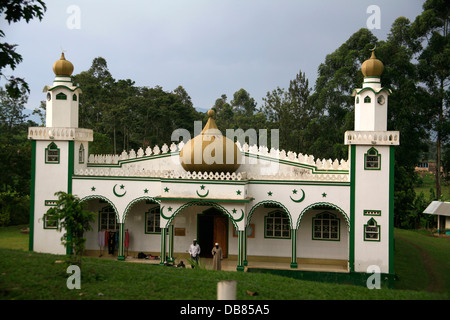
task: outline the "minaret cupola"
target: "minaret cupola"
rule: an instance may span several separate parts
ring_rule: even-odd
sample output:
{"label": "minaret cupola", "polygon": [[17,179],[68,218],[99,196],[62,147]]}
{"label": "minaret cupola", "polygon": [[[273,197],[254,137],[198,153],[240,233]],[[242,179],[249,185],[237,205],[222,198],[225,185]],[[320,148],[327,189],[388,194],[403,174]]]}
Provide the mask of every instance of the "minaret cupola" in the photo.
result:
{"label": "minaret cupola", "polygon": [[61,53],[61,58],[53,63],[53,70],[55,77],[53,85],[44,87],[43,92],[47,92],[46,99],[46,127],[73,128],[78,128],[79,97],[81,90],[78,86],[74,86],[71,78],[74,68],[73,64],[70,61],[66,60],[64,53]]}

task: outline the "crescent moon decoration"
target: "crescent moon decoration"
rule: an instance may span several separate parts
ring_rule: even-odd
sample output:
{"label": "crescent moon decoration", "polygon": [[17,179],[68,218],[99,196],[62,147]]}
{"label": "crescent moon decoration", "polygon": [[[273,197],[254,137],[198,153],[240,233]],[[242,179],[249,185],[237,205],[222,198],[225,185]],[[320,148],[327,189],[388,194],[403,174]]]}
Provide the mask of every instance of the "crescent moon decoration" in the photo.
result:
{"label": "crescent moon decoration", "polygon": [[164,219],[168,220],[171,218],[166,216],[163,214],[164,205],[162,208],[161,206],[160,213],[160,214]]}
{"label": "crescent moon decoration", "polygon": [[372,49],[370,49],[370,51],[374,51],[375,50],[377,45],[375,44],[374,48]]}
{"label": "crescent moon decoration", "polygon": [[196,192],[198,196],[203,198],[207,196],[208,196],[209,192],[209,190],[205,193],[207,194],[202,195],[197,192],[199,191],[196,191]]}
{"label": "crescent moon decoration", "polygon": [[244,216],[244,212],[241,208],[241,217],[239,219],[235,219],[233,216],[233,220],[236,222],[240,222],[239,221],[243,220]]}
{"label": "crescent moon decoration", "polygon": [[113,188],[113,192],[115,196],[119,197],[123,197],[126,193],[128,191],[126,191],[122,194],[118,194],[115,189],[117,185],[117,183]]}
{"label": "crescent moon decoration", "polygon": [[305,198],[305,193],[303,189],[301,189],[301,190],[303,194],[301,198],[297,200],[295,200],[291,197],[290,197],[293,202],[298,203],[302,202]]}

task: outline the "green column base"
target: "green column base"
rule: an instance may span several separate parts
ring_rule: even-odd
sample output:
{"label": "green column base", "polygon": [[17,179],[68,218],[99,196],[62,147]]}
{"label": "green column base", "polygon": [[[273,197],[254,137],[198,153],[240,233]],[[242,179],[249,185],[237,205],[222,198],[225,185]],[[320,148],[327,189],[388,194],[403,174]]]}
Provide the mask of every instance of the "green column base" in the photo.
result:
{"label": "green column base", "polygon": [[296,263],[292,263],[291,261],[290,268],[295,269],[297,269],[298,268],[298,264]]}
{"label": "green column base", "polygon": [[237,266],[237,271],[244,271],[244,266]]}
{"label": "green column base", "polygon": [[120,261],[124,261],[125,260],[125,256],[118,256],[117,260],[118,259]]}
{"label": "green column base", "polygon": [[244,266],[248,266],[248,261],[246,260],[244,260]]}

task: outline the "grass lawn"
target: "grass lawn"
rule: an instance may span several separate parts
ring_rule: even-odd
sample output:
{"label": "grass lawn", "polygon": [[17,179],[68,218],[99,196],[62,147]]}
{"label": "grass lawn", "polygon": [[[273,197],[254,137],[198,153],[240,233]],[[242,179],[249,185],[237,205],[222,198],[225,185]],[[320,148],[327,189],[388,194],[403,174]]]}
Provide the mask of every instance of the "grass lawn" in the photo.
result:
{"label": "grass lawn", "polygon": [[428,233],[397,229],[396,228],[394,233],[395,239],[395,265],[396,273],[400,278],[396,288],[419,290],[424,290],[434,292],[450,293],[450,237],[435,237]]}
{"label": "grass lawn", "polygon": [[[28,241],[22,239],[28,236],[19,232],[22,227],[0,228],[0,299],[14,299],[47,300],[55,299],[74,300],[215,300],[217,296],[217,283],[222,280],[237,280],[237,300],[362,300],[432,300],[449,299],[450,283],[447,275],[449,268],[449,242],[445,239],[434,239],[411,231],[395,230],[402,238],[396,238],[396,264],[399,277],[398,285],[404,290],[383,288],[379,290],[370,290],[361,286],[341,285],[298,280],[280,276],[266,274],[190,269],[172,268],[155,265],[132,263],[88,257],[83,258],[80,290],[69,290],[65,284],[70,275],[66,271],[65,256],[27,252]],[[422,254],[416,245],[425,246],[427,255],[433,259],[427,263],[421,263]],[[436,274],[442,282],[441,286],[436,284]],[[429,277],[424,277],[430,269],[434,273]],[[250,296],[247,291],[259,292],[254,296]],[[20,242],[23,248],[16,248]],[[430,288],[438,293],[430,293]],[[14,250],[8,249],[10,243]],[[441,250],[448,251],[443,255]]]}
{"label": "grass lawn", "polygon": [[[414,188],[417,195],[419,195],[422,191],[424,194],[426,199],[428,199],[430,194],[430,188],[434,190],[435,193],[436,188],[435,179],[434,175],[430,173],[420,173],[421,181],[418,185]],[[442,200],[445,201],[450,201],[450,184],[443,179],[441,181],[441,186]]]}

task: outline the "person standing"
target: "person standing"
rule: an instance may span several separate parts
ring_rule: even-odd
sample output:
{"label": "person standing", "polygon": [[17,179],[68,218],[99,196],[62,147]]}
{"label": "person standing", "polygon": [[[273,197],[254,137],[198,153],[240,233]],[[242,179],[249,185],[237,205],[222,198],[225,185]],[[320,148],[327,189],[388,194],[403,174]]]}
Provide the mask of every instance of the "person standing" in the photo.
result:
{"label": "person standing", "polygon": [[[194,260],[196,266],[197,264],[198,266],[198,261],[200,252],[201,250],[199,244],[198,244],[196,239],[194,239],[192,244],[190,245],[189,250],[190,255],[193,260]],[[191,265],[192,268],[194,268],[194,265]]]}
{"label": "person standing", "polygon": [[222,249],[217,242],[215,245],[212,250],[213,260],[213,269],[216,270],[221,270],[221,261],[223,258],[223,253]]}

